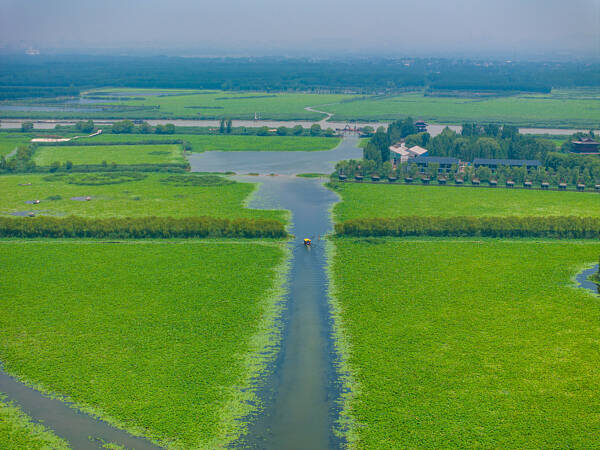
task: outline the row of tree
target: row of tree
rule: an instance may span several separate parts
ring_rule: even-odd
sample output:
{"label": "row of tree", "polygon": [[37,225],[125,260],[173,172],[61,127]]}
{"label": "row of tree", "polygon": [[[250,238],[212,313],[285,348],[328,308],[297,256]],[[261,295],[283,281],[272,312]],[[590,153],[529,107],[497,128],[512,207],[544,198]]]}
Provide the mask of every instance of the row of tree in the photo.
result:
{"label": "row of tree", "polygon": [[600,239],[600,217],[559,216],[539,217],[535,216],[529,217],[435,217],[407,216],[394,218],[379,218],[353,219],[342,222],[335,225],[335,231],[337,235],[362,237],[375,236],[437,236],[468,237],[473,236],[503,238],[532,237],[538,238],[579,239]]}
{"label": "row of tree", "polygon": [[352,59],[258,58],[214,58],[58,55],[39,55],[34,58],[15,55],[0,55],[0,99],[5,98],[76,95],[78,89],[106,86],[138,88],[179,88],[283,91],[292,90],[323,92],[352,92],[379,93],[411,87],[451,90],[486,91],[527,91],[548,92],[553,87],[600,86],[600,64],[594,61],[551,62],[522,62],[482,61],[433,58],[368,58]]}
{"label": "row of tree", "polygon": [[545,182],[555,186],[563,182],[571,185],[583,184],[589,187],[600,185],[600,163],[589,167],[576,166],[570,167],[560,165],[556,168],[550,167],[540,167],[529,170],[525,167],[513,166],[500,166],[494,171],[484,166],[477,167],[467,166],[460,171],[458,165],[452,165],[450,170],[439,172],[440,165],[436,163],[430,163],[423,173],[416,164],[408,163],[403,163],[394,167],[389,161],[378,166],[373,160],[347,160],[336,163],[336,173],[352,177],[357,174],[366,177],[375,175],[381,178],[396,178],[401,180],[405,178],[426,178],[434,180],[439,177],[451,182],[457,179],[467,182],[478,180],[482,182],[497,181],[500,185],[510,180],[518,184],[528,181],[538,185]]}
{"label": "row of tree", "polygon": [[215,237],[238,238],[283,238],[288,236],[283,223],[272,219],[255,219],[247,218],[231,219],[207,217],[172,218],[166,217],[114,218],[98,219],[86,218],[73,216],[65,218],[46,217],[0,217],[0,238],[77,238],[141,239],[158,238],[200,238]]}

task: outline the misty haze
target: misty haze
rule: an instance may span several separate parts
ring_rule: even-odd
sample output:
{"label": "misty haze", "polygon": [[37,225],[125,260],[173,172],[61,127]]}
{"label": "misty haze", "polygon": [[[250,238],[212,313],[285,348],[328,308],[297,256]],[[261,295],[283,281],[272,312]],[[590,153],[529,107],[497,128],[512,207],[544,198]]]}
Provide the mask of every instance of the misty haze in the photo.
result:
{"label": "misty haze", "polygon": [[96,2],[0,0],[0,449],[209,449],[568,448],[599,448],[600,357],[600,1],[473,1],[284,2],[115,1]]}

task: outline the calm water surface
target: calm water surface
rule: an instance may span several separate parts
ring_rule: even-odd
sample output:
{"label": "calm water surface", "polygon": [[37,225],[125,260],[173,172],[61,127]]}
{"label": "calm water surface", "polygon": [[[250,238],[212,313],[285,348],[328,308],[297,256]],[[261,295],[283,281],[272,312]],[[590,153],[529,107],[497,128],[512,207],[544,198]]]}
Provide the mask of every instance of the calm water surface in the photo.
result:
{"label": "calm water surface", "polygon": [[[321,181],[290,176],[271,177],[270,176],[240,178],[244,181],[263,183],[249,207],[287,209],[291,211],[293,224],[290,231],[294,236],[291,267],[287,283],[286,307],[282,318],[283,332],[281,348],[278,357],[259,386],[258,395],[264,405],[264,411],[252,419],[249,433],[236,444],[241,447],[273,449],[316,449],[339,448],[342,443],[333,433],[335,422],[338,417],[340,392],[335,362],[337,358],[332,337],[332,324],[328,298],[328,283],[326,269],[325,242],[319,237],[331,231],[332,225],[328,209],[338,200],[337,195],[322,186]],[[306,248],[302,242],[306,237],[313,238],[314,247]]]}

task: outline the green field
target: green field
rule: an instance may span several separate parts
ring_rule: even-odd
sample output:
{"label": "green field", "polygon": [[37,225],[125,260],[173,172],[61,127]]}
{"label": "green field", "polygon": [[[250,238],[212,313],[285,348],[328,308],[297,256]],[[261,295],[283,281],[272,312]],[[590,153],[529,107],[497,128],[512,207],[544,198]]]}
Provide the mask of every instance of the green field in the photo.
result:
{"label": "green field", "polygon": [[20,133],[0,133],[0,157],[8,155],[20,145],[24,145],[28,143],[31,138],[28,134]]}
{"label": "green field", "polygon": [[[347,95],[299,94],[291,93],[244,92],[236,91],[187,91],[181,95],[149,96],[143,97],[143,93],[163,92],[168,90],[148,90],[123,88],[93,91],[89,94],[97,96],[102,93],[126,92],[128,97],[136,96],[144,99],[115,101],[111,100],[102,104],[143,108],[148,109],[140,111],[131,111],[127,114],[117,113],[118,117],[125,116],[151,118],[191,118],[202,119],[213,118],[254,119],[255,113],[262,119],[269,119],[290,120],[294,119],[311,120],[321,120],[325,115],[305,110],[304,107],[322,105],[354,97]],[[109,113],[110,117],[116,115]]]}
{"label": "green field", "polygon": [[600,420],[597,413],[600,400],[597,382],[600,376],[600,299],[586,291],[572,287],[572,279],[585,264],[597,262],[600,247],[599,243],[498,241],[488,240],[421,241],[336,239],[333,269],[334,292],[344,334],[353,391],[346,406],[354,423],[352,430],[360,448],[593,448],[600,446]]}
{"label": "green field", "polygon": [[62,164],[70,160],[74,165],[99,164],[105,162],[109,164],[113,162],[120,165],[135,164],[172,164],[185,162],[181,146],[176,144],[169,145],[123,145],[47,146],[40,146],[36,151],[34,158],[35,163],[40,166],[48,166],[57,161]]}
{"label": "green field", "polygon": [[4,450],[59,450],[71,448],[66,442],[57,436],[51,431],[42,425],[35,423],[16,406],[11,403],[4,401],[4,397],[0,392],[0,447]]}
{"label": "green field", "polygon": [[113,142],[121,143],[125,142],[154,141],[171,141],[175,139],[189,142],[192,146],[194,152],[213,151],[317,151],[334,149],[339,143],[341,139],[336,137],[288,136],[255,136],[221,135],[176,134],[171,135],[117,134],[106,133],[86,140],[88,142],[107,144]]}
{"label": "green field", "polygon": [[247,388],[262,366],[260,355],[267,345],[273,345],[271,332],[286,251],[279,244],[191,241],[182,242],[172,241],[111,244],[75,241],[5,241],[0,243],[0,252],[3,263],[2,310],[0,317],[0,359],[7,371],[45,391],[61,395],[117,425],[149,437],[170,448],[215,448],[226,444],[244,428],[243,423],[236,420],[245,416],[251,407],[244,402],[254,398]]}
{"label": "green field", "polygon": [[[255,185],[246,183],[234,183],[214,186],[186,185],[184,181],[197,179],[195,175],[181,174],[174,175],[153,173],[137,175],[143,179],[114,184],[91,185],[71,183],[85,183],[105,175],[93,173],[92,174],[52,175],[12,175],[0,176],[0,191],[4,194],[0,198],[0,214],[6,214],[22,211],[40,211],[56,216],[73,215],[92,217],[140,217],[144,216],[181,217],[206,216],[229,218],[247,217],[252,218],[269,218],[283,220],[287,215],[282,211],[248,209],[244,207],[247,198],[255,190]],[[92,201],[77,201],[70,198],[92,196]],[[40,199],[40,204],[28,204],[24,202]],[[28,183],[32,185],[19,186]]]}
{"label": "green field", "polygon": [[335,191],[342,196],[343,201],[335,205],[334,212],[337,221],[359,218],[378,217],[421,216],[437,216],[441,217],[462,216],[547,216],[551,215],[570,216],[600,216],[600,196],[594,192],[583,193],[513,189],[494,189],[463,187],[384,185],[349,183],[335,183]]}
{"label": "green field", "polygon": [[591,127],[598,128],[600,124],[600,96],[590,96],[588,92],[554,90],[552,94],[523,94],[512,96],[483,98],[463,96],[449,97],[425,96],[421,93],[408,93],[391,97],[377,97],[328,105],[323,109],[334,114],[332,121],[352,120],[393,120],[408,116],[438,123],[461,123],[465,121],[475,121],[480,123],[494,122],[527,126],[556,127]]}
{"label": "green field", "polygon": [[[423,92],[411,92],[390,96],[361,96],[337,94],[276,93],[228,91],[193,91],[119,88],[95,90],[86,94],[94,96],[105,96],[107,101],[97,107],[108,108],[97,112],[63,111],[0,111],[0,117],[57,118],[88,118],[173,119],[213,119],[226,118],[251,120],[257,114],[260,119],[317,121],[323,119],[325,115],[305,110],[308,106],[333,113],[332,121],[359,120],[394,120],[409,116],[433,122],[459,124],[465,121],[496,122],[522,126],[599,128],[600,96],[597,89],[558,89],[549,94],[538,94],[526,93],[509,96],[482,96],[466,92],[462,95],[425,96]],[[125,93],[126,100],[114,100],[117,92]],[[148,95],[153,93],[164,93],[170,95]]]}

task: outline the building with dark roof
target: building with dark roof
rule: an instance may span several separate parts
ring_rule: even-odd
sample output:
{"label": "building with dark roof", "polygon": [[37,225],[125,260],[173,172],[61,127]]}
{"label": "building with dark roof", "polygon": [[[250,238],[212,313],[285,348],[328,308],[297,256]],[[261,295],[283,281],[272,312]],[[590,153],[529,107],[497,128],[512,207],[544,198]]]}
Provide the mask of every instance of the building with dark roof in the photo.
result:
{"label": "building with dark roof", "polygon": [[590,138],[586,137],[578,141],[571,141],[572,147],[572,153],[585,154],[599,154],[599,147],[600,143]]}
{"label": "building with dark roof", "polygon": [[490,168],[494,172],[499,166],[518,167],[526,167],[528,171],[533,170],[542,165],[540,161],[536,160],[528,160],[506,159],[497,159],[475,158],[472,165],[476,168],[479,167],[486,167]]}
{"label": "building with dark roof", "polygon": [[418,132],[426,132],[427,130],[427,123],[421,120],[417,121],[414,124]]}
{"label": "building with dark roof", "polygon": [[449,172],[453,165],[458,165],[460,161],[456,158],[450,157],[423,156],[418,156],[420,157],[415,157],[408,160],[408,164],[416,164],[419,168],[421,173],[424,173],[426,168],[428,168],[430,164],[439,164],[438,173],[444,173]]}

